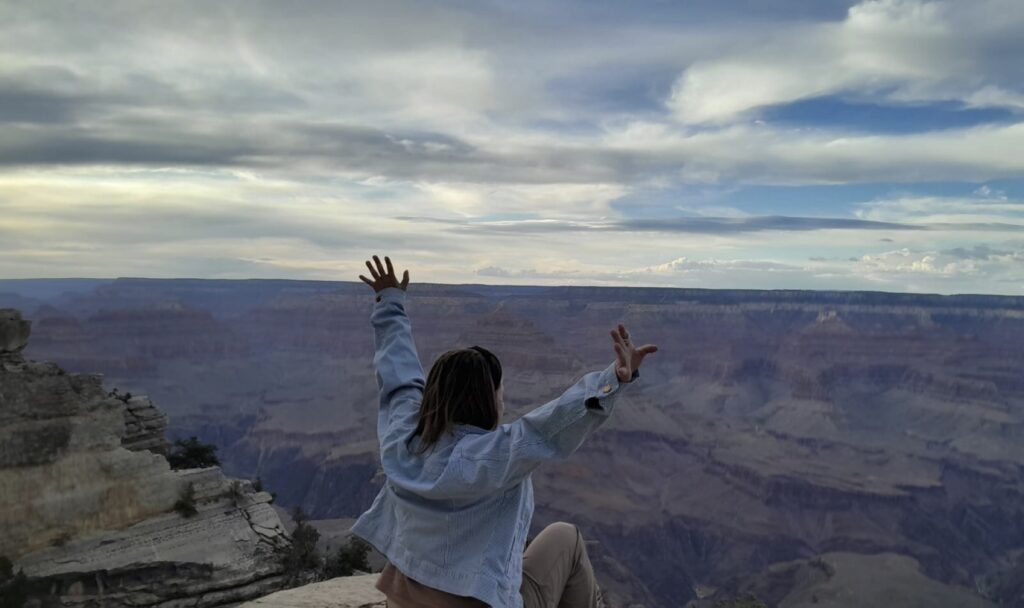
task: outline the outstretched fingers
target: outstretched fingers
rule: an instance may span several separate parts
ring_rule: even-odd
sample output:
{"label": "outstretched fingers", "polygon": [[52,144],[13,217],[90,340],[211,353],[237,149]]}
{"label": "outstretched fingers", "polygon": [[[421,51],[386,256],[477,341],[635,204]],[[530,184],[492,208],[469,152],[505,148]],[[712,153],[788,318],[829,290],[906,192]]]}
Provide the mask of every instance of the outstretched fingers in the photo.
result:
{"label": "outstretched fingers", "polygon": [[629,359],[629,352],[628,347],[624,342],[622,338],[616,330],[613,330],[609,332],[613,340],[613,346],[615,350],[618,363],[618,365],[623,366],[628,365]]}
{"label": "outstretched fingers", "polygon": [[637,353],[639,357],[639,361],[643,361],[644,358],[648,355],[658,351],[658,347],[653,344],[647,344],[637,349]]}
{"label": "outstretched fingers", "polygon": [[628,353],[624,346],[617,342],[613,344],[616,354],[616,368],[628,368],[629,362]]}

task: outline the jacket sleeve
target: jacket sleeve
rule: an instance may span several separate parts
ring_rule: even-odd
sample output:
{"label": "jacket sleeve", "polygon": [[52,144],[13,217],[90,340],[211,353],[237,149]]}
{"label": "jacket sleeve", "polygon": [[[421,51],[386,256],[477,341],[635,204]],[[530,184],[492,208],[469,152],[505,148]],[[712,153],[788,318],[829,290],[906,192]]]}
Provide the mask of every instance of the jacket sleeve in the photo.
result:
{"label": "jacket sleeve", "polygon": [[388,287],[377,293],[371,317],[375,338],[375,350],[374,363],[378,387],[380,391],[378,430],[379,441],[383,444],[390,430],[411,423],[415,426],[425,385],[424,374],[412,336],[410,319],[405,313],[406,292],[399,287]]}
{"label": "jacket sleeve", "polygon": [[617,397],[624,387],[634,384],[640,370],[635,370],[629,383],[618,382],[614,362],[603,370],[587,373],[559,397],[531,411],[514,422],[501,425],[496,431],[465,437],[458,443],[455,455],[459,469],[460,493],[468,496],[493,493],[513,486],[519,483],[544,461],[565,459],[579,448],[586,437],[609,418]]}

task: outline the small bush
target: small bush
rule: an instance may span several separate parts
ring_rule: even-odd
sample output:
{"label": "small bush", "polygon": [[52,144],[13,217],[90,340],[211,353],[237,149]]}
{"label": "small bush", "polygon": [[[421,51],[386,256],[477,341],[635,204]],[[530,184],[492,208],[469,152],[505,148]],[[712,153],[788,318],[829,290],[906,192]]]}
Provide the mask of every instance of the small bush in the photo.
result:
{"label": "small bush", "polygon": [[186,440],[179,439],[175,441],[172,451],[167,457],[172,469],[180,469],[203,468],[221,465],[216,453],[217,449],[215,445],[201,443],[195,435]]}
{"label": "small bush", "polygon": [[[264,486],[260,477],[258,476],[255,481],[252,482],[254,490],[257,492],[261,492],[265,490]],[[277,492],[269,492],[271,496],[270,502],[273,503],[276,501],[277,496]]]}
{"label": "small bush", "polygon": [[181,491],[178,499],[174,505],[174,509],[182,516],[187,518],[195,516],[198,512],[196,508],[194,483],[189,482]]}
{"label": "small bush", "polygon": [[126,404],[131,398],[131,393],[129,392],[122,394],[119,393],[116,387],[109,392],[108,391],[108,396],[113,397],[121,401]]}
{"label": "small bush", "polygon": [[322,559],[317,550],[317,543],[319,539],[319,532],[309,523],[306,515],[300,507],[295,507],[291,514],[296,526],[291,535],[291,543],[278,549],[278,555],[284,570],[284,575],[289,586],[300,584],[316,580],[322,567]]}
{"label": "small bush", "polygon": [[755,596],[751,594],[745,593],[729,600],[721,600],[715,604],[715,608],[767,608],[767,606]]}
{"label": "small bush", "polygon": [[371,546],[360,538],[352,536],[346,545],[338,548],[335,554],[326,560],[324,566],[324,579],[342,576],[352,576],[357,570],[369,573],[370,567],[367,560],[367,555]]}
{"label": "small bush", "polygon": [[0,608],[22,608],[30,596],[43,592],[40,584],[27,578],[23,571],[14,572],[12,562],[6,557],[0,556]]}

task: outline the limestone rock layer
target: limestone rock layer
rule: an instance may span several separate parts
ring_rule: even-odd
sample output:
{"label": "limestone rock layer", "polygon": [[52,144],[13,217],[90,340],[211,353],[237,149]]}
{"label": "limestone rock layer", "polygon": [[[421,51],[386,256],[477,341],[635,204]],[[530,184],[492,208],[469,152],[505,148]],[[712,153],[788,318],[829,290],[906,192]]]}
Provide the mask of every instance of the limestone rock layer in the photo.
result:
{"label": "limestone rock layer", "polygon": [[[218,467],[172,471],[165,457],[167,418],[144,395],[123,399],[104,390],[101,375],[69,374],[55,364],[24,359],[20,351],[28,339],[30,325],[13,309],[0,310],[0,553],[31,578],[42,581],[48,593],[67,605],[93,605],[101,597],[103,606],[211,606],[248,599],[281,587],[280,568],[273,549],[289,541],[267,493],[254,491],[250,483],[227,480]],[[189,485],[193,488],[197,515],[185,518],[173,508]]]}

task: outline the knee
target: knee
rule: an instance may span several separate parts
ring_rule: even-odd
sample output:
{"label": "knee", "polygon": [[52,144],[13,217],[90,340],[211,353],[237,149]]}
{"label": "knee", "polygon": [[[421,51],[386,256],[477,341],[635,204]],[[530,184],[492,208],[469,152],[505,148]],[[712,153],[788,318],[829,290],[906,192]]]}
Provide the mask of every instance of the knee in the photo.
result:
{"label": "knee", "polygon": [[545,533],[554,535],[574,541],[580,534],[578,527],[570,523],[562,521],[558,521],[548,525],[544,530]]}

